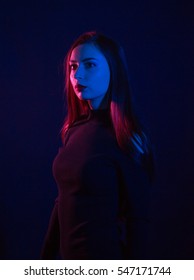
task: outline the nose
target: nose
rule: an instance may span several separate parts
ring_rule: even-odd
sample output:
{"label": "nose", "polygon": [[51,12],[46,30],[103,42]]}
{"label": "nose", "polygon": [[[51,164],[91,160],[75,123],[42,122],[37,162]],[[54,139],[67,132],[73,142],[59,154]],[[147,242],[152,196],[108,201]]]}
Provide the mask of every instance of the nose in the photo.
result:
{"label": "nose", "polygon": [[78,80],[82,80],[84,77],[84,72],[82,67],[78,66],[74,74],[74,78]]}

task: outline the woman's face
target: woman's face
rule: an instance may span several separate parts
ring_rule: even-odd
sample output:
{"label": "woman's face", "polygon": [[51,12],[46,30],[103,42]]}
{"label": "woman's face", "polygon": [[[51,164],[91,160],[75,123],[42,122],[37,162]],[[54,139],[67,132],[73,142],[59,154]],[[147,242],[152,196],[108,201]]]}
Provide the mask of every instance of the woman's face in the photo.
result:
{"label": "woman's face", "polygon": [[87,100],[91,109],[98,109],[100,106],[103,99],[107,92],[109,86],[110,78],[110,71],[109,66],[106,59],[99,49],[89,42],[88,44],[83,44],[78,46],[74,48],[71,54],[69,62],[70,68],[70,81],[75,93],[80,100]]}

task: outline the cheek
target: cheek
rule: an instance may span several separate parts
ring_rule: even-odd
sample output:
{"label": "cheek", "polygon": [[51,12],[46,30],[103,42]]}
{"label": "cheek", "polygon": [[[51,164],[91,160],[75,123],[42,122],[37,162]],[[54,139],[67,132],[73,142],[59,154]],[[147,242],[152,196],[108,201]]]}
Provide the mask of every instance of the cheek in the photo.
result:
{"label": "cheek", "polygon": [[108,65],[104,65],[104,68],[103,66],[100,72],[101,80],[104,85],[104,86],[108,86],[110,81],[110,72],[109,67]]}
{"label": "cheek", "polygon": [[108,89],[110,81],[110,76],[109,72],[102,72],[100,76],[99,75],[98,83],[97,85],[103,89],[106,90]]}
{"label": "cheek", "polygon": [[74,75],[70,74],[69,79],[72,85],[73,81],[73,76]]}
{"label": "cheek", "polygon": [[110,79],[110,73],[109,73],[105,75],[104,78],[104,83],[105,83],[107,87],[109,87]]}
{"label": "cheek", "polygon": [[97,76],[94,82],[93,80],[92,86],[93,90],[98,94],[105,94],[107,92],[109,85],[109,79],[103,76],[99,76],[97,79]]}

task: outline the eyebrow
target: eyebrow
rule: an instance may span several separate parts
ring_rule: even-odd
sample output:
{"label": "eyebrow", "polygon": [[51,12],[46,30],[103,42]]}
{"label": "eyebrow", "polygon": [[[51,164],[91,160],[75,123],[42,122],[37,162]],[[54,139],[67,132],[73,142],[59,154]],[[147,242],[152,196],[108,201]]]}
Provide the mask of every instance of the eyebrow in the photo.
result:
{"label": "eyebrow", "polygon": [[[86,58],[81,61],[81,62],[85,62],[91,60],[98,60],[95,58],[90,57],[92,58]],[[78,62],[75,60],[71,60],[68,62]]]}

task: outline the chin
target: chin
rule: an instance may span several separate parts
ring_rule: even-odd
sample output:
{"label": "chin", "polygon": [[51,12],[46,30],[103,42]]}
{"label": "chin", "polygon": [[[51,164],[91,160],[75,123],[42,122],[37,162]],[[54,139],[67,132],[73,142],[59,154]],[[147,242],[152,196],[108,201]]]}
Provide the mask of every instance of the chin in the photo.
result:
{"label": "chin", "polygon": [[76,94],[77,98],[80,100],[85,100],[85,99],[82,94],[81,92],[77,93]]}
{"label": "chin", "polygon": [[83,93],[80,93],[76,96],[81,100],[88,100],[91,98],[89,96]]}

